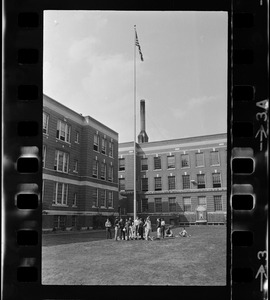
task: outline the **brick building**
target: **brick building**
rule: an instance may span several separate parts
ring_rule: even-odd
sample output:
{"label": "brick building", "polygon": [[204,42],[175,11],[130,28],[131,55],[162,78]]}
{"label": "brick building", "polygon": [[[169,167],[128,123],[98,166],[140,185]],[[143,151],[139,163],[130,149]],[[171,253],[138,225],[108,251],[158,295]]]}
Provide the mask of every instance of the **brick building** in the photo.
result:
{"label": "brick building", "polygon": [[43,185],[42,193],[43,223],[43,230],[62,229],[83,229],[96,227],[104,223],[107,216],[111,218],[118,214],[118,200],[119,196],[118,189],[118,133],[107,127],[96,120],[88,116],[82,116],[44,94],[43,99]]}
{"label": "brick building", "polygon": [[[141,126],[142,130],[138,137],[139,143],[136,143],[136,198],[137,216],[144,218],[149,215],[154,222],[157,217],[163,217],[168,224],[211,224],[226,223],[227,199],[227,134],[219,134],[153,142],[148,142],[148,137],[145,132],[144,116],[143,121]],[[118,170],[121,210],[121,214],[128,216],[133,216],[134,189],[134,142],[119,143],[119,172]],[[142,110],[144,115],[144,106]]]}

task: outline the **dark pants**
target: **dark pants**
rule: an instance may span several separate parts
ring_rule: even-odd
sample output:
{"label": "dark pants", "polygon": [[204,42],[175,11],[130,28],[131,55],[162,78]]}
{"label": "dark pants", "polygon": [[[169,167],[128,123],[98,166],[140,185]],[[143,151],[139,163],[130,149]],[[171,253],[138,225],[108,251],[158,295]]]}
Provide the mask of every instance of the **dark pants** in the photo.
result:
{"label": "dark pants", "polygon": [[110,227],[106,227],[106,237],[107,239],[111,239],[111,228]]}
{"label": "dark pants", "polygon": [[165,233],[165,226],[161,226],[161,234],[164,239]]}
{"label": "dark pants", "polygon": [[120,239],[124,239],[125,241],[125,230],[124,232],[123,228],[121,228],[120,233]]}
{"label": "dark pants", "polygon": [[140,236],[142,240],[143,238],[143,227],[139,227],[139,231],[138,229],[139,233]]}

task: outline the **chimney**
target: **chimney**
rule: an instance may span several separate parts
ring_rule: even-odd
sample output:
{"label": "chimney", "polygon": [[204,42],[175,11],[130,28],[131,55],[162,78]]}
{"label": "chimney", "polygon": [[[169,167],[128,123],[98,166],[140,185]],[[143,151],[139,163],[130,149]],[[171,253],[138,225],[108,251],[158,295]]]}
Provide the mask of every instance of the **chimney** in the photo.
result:
{"label": "chimney", "polygon": [[148,137],[145,131],[145,100],[141,100],[140,103],[140,120],[141,130],[139,135],[138,136],[138,143],[143,143],[148,142]]}

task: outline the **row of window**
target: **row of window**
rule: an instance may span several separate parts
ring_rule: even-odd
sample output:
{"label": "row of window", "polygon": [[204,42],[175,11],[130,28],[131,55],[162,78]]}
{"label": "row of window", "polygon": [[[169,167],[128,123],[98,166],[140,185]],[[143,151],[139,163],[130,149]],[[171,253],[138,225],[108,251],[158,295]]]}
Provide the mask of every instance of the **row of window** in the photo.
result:
{"label": "row of window", "polygon": [[[197,181],[193,180],[190,180],[190,175],[182,175],[182,189],[191,189],[191,184],[192,184],[199,189],[203,189],[207,187],[206,186],[205,174],[197,174]],[[221,186],[221,174],[219,173],[212,173],[212,187],[215,188],[220,188]],[[162,177],[154,177],[154,190],[156,191],[160,191],[163,189],[162,184]],[[176,177],[174,176],[168,176],[168,185],[167,189],[172,190],[176,189]],[[149,178],[141,178],[141,191],[148,191],[149,189]],[[119,178],[119,187],[120,191],[125,189],[125,178]]]}
{"label": "row of window", "polygon": [[[93,161],[92,174],[93,178],[99,178],[103,180],[107,180],[111,182],[113,181],[113,172],[114,168],[113,167],[112,162],[108,165],[108,169],[107,167],[107,163],[105,161],[100,163],[100,162],[95,159]],[[55,152],[54,166],[54,170],[59,172],[68,173],[69,169],[69,164],[70,160],[69,157],[69,153],[63,151],[57,150]],[[43,167],[45,167],[46,155],[46,147],[47,146],[43,145],[43,154],[42,163]],[[78,173],[78,160],[74,159],[73,170],[73,172]],[[100,177],[99,174],[99,169],[100,171]]]}
{"label": "row of window", "polygon": [[[192,211],[192,208],[191,197],[183,197],[183,211],[186,212],[191,212],[195,210],[194,206]],[[214,201],[214,211],[222,211],[223,209],[222,200],[222,196],[221,195],[217,195],[213,197]],[[176,197],[169,197],[168,200],[168,206],[169,212],[175,212],[177,211],[176,202]],[[163,211],[162,202],[162,198],[154,198],[154,212],[161,212]],[[204,196],[199,196],[197,199],[197,203],[196,208],[198,205],[205,206],[207,209],[207,198]],[[141,202],[141,212],[149,212],[148,201],[148,199],[142,199]],[[137,210],[139,210],[139,204],[137,200]]]}
{"label": "row of window", "polygon": [[[53,221],[53,227],[56,228],[65,228],[67,223],[67,216],[59,215],[55,215]],[[71,225],[72,227],[76,227],[77,225],[77,216],[71,216]]]}
{"label": "row of window", "polygon": [[[105,155],[110,155],[108,156],[113,157],[114,149],[114,144],[112,139],[108,140],[107,139],[105,134],[101,138],[101,146],[100,143],[100,135],[97,133],[94,134],[93,150],[99,152],[100,152]],[[56,138],[64,142],[70,143],[71,141],[71,127],[68,123],[58,119],[57,124]],[[47,113],[43,112],[43,132],[44,134],[48,134],[49,119],[49,115]],[[79,133],[78,131],[75,131],[75,143],[79,143],[80,138]]]}
{"label": "row of window", "polygon": [[[219,151],[211,151],[210,154],[210,164],[211,166],[215,166],[220,165]],[[201,153],[195,153],[195,159],[196,167],[204,167],[205,165],[204,152],[199,152]],[[167,161],[166,163],[167,169],[175,169],[176,165],[176,159],[175,155],[168,155],[167,157]],[[182,168],[186,168],[190,167],[190,158],[189,154],[181,154],[181,166]],[[154,170],[158,170],[162,169],[162,161],[161,156],[155,156],[157,157],[153,157],[154,166]],[[148,158],[141,158],[141,171],[147,171],[148,169]],[[125,171],[125,158],[119,158],[119,171]]]}
{"label": "row of window", "polygon": [[[104,189],[93,188],[92,199],[92,206],[97,207],[103,207],[112,208],[113,206],[113,191],[109,191]],[[55,182],[54,185],[53,204],[55,205],[64,206],[68,206],[68,193],[69,185],[65,183],[57,182]],[[77,193],[74,193],[73,196],[72,205],[73,207],[77,207]]]}

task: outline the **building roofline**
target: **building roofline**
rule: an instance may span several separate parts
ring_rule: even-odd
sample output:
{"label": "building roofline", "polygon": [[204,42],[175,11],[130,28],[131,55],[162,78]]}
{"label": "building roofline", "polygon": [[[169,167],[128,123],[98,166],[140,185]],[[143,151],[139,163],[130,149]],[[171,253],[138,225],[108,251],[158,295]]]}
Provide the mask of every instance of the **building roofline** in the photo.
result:
{"label": "building roofline", "polygon": [[65,105],[57,101],[43,93],[43,97],[44,97],[49,101],[53,103],[55,105],[59,107],[63,107],[67,110],[72,114],[81,119],[82,122],[84,122],[88,123],[87,119],[88,119],[94,123],[95,123],[100,126],[104,128],[118,136],[118,133],[104,124],[102,123],[90,116],[84,116],[81,114],[76,112]]}
{"label": "building roofline", "polygon": [[[215,134],[196,136],[183,138],[166,140],[156,141],[144,143],[137,143],[136,141],[136,146],[139,147],[144,147],[163,144],[168,142],[171,143],[188,142],[202,140],[206,139],[209,140],[209,139],[214,141],[215,139],[222,138],[227,138],[227,133],[217,133],[219,134]],[[134,145],[134,144],[133,140],[132,142],[127,142],[119,143],[119,147],[125,147],[129,146]]]}

